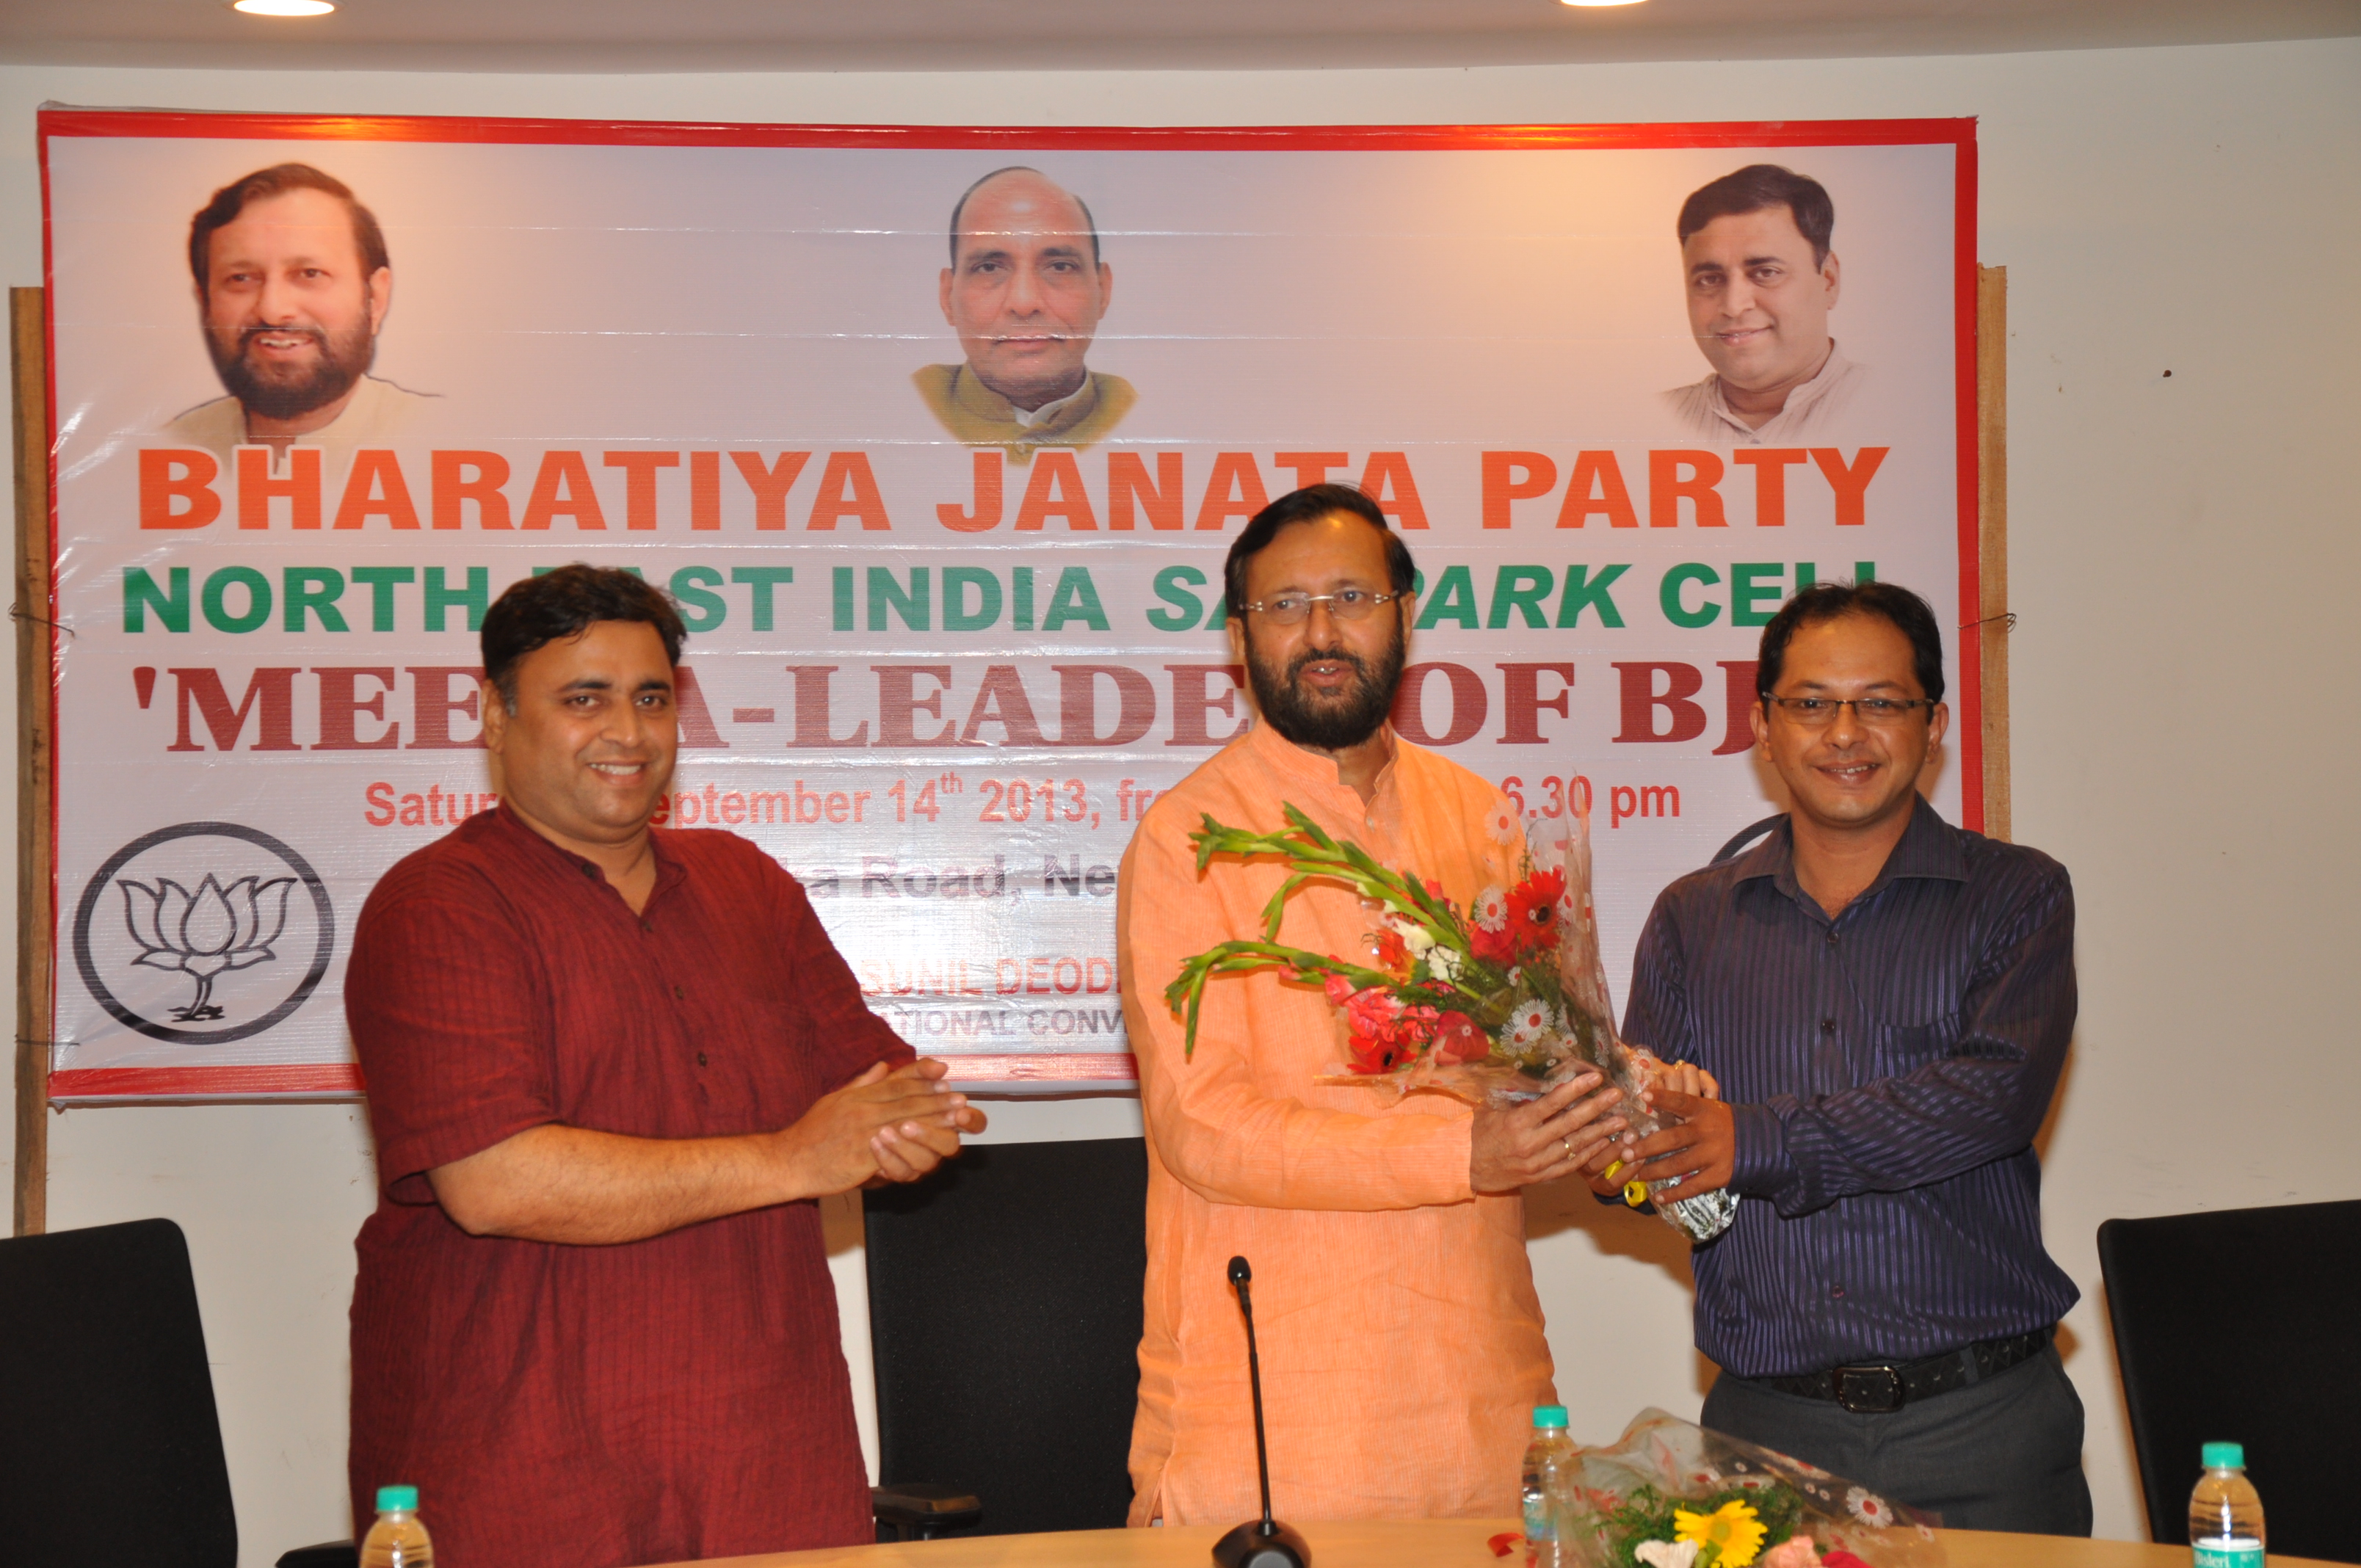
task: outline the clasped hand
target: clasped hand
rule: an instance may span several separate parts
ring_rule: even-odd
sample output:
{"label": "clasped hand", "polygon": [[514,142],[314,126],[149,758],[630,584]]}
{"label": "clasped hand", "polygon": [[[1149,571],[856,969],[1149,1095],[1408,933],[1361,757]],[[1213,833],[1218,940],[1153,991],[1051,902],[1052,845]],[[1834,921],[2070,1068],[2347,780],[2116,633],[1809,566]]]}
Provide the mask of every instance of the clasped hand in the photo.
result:
{"label": "clasped hand", "polygon": [[1557,1086],[1538,1099],[1508,1110],[1478,1110],[1471,1132],[1470,1182],[1477,1193],[1504,1193],[1554,1180],[1606,1162],[1613,1135],[1627,1125],[1623,1117],[1608,1113],[1620,1096],[1597,1072],[1586,1072]]}
{"label": "clasped hand", "polygon": [[1602,1196],[1616,1196],[1630,1181],[1655,1182],[1678,1178],[1683,1197],[1700,1195],[1727,1187],[1734,1175],[1734,1122],[1729,1106],[1719,1101],[1718,1082],[1700,1068],[1685,1063],[1659,1064],[1642,1100],[1662,1122],[1659,1131],[1644,1138],[1627,1137],[1586,1160],[1583,1173],[1593,1190]]}
{"label": "clasped hand", "polygon": [[983,1131],[987,1118],[961,1094],[940,1086],[948,1069],[942,1061],[924,1058],[893,1068],[877,1062],[840,1089],[819,1100],[803,1118],[779,1135],[815,1172],[822,1190],[835,1191],[916,1180],[958,1153],[961,1135]]}

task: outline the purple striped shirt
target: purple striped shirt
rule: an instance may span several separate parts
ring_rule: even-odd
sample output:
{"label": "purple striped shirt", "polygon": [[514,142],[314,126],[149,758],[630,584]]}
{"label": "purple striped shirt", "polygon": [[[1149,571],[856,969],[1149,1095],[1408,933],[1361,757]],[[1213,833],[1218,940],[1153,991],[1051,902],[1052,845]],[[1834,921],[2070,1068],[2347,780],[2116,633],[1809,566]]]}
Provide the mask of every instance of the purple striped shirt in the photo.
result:
{"label": "purple striped shirt", "polygon": [[1697,1345],[1711,1361],[1741,1377],[1806,1374],[1837,1365],[1905,1361],[2055,1323],[2079,1295],[2041,1242],[2038,1159],[2031,1146],[2059,1079],[2076,1015],[2072,895],[2066,870],[2044,854],[1948,826],[1923,799],[1876,881],[1833,921],[1795,882],[1792,829],[1784,821],[1752,850],[1678,880],[1659,897],[1637,949],[1624,1034],[1668,1059],[1693,1059],[1718,1077],[1735,1118],[1735,1187],[1745,1198],[1731,1231],[1695,1251]]}

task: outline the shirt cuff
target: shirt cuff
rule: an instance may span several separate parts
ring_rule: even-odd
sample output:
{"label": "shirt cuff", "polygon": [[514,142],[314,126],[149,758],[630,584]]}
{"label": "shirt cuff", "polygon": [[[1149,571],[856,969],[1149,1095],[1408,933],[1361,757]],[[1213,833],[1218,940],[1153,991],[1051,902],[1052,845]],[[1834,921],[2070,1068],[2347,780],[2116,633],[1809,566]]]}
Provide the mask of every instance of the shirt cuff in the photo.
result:
{"label": "shirt cuff", "polygon": [[1467,1201],[1478,1196],[1472,1188],[1471,1172],[1473,1116],[1450,1118],[1446,1135],[1434,1140],[1428,1168],[1421,1173],[1422,1182],[1432,1182],[1437,1195],[1433,1201],[1445,1205]]}
{"label": "shirt cuff", "polygon": [[1774,1185],[1784,1166],[1784,1124],[1770,1105],[1735,1104],[1730,1106],[1734,1140],[1732,1188],[1741,1192],[1761,1192]]}

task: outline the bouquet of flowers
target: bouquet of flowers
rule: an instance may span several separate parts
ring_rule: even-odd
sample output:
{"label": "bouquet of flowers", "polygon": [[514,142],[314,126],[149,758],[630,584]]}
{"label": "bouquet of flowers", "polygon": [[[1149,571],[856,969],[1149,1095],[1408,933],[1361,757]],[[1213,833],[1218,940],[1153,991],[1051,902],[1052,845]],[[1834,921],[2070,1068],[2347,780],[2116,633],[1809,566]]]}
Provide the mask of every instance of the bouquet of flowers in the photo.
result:
{"label": "bouquet of flowers", "polygon": [[[1217,855],[1284,859],[1290,874],[1265,908],[1264,939],[1226,941],[1187,960],[1165,993],[1170,1005],[1185,1018],[1186,1050],[1192,1053],[1203,989],[1214,977],[1277,968],[1300,982],[1322,985],[1347,1025],[1345,1072],[1318,1081],[1447,1092],[1475,1104],[1500,1106],[1530,1100],[1586,1071],[1596,1070],[1622,1095],[1616,1111],[1643,1138],[1660,1123],[1639,1099],[1649,1083],[1653,1059],[1622,1043],[1616,1033],[1593,913],[1587,811],[1522,828],[1505,807],[1496,808],[1493,831],[1504,842],[1525,839],[1519,876],[1511,886],[1485,888],[1466,913],[1412,872],[1387,870],[1357,844],[1332,837],[1290,804],[1285,833],[1259,834],[1225,827],[1208,815],[1192,839],[1202,872]],[[1378,914],[1358,961],[1278,943],[1286,899],[1314,880],[1344,883]],[[1738,1199],[1727,1190],[1684,1200],[1675,1180],[1626,1190],[1635,1206],[1653,1197],[1659,1215],[1697,1241],[1710,1239],[1732,1223]]]}
{"label": "bouquet of flowers", "polygon": [[1944,1559],[1933,1517],[1895,1504],[1816,1467],[1653,1409],[1643,1410],[1612,1446],[1581,1451],[1573,1502],[1557,1522],[1558,1541],[1586,1568],[1938,1568]]}

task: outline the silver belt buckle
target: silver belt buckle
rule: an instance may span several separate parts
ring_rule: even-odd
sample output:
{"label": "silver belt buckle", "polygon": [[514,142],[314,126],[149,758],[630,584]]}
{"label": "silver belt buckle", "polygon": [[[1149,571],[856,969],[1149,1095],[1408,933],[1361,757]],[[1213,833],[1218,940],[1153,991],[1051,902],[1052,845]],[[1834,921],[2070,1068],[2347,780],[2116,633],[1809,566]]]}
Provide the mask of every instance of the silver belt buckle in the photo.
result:
{"label": "silver belt buckle", "polygon": [[1892,1413],[1903,1408],[1907,1395],[1900,1370],[1891,1365],[1840,1366],[1832,1372],[1834,1395],[1840,1407],[1852,1413]]}

